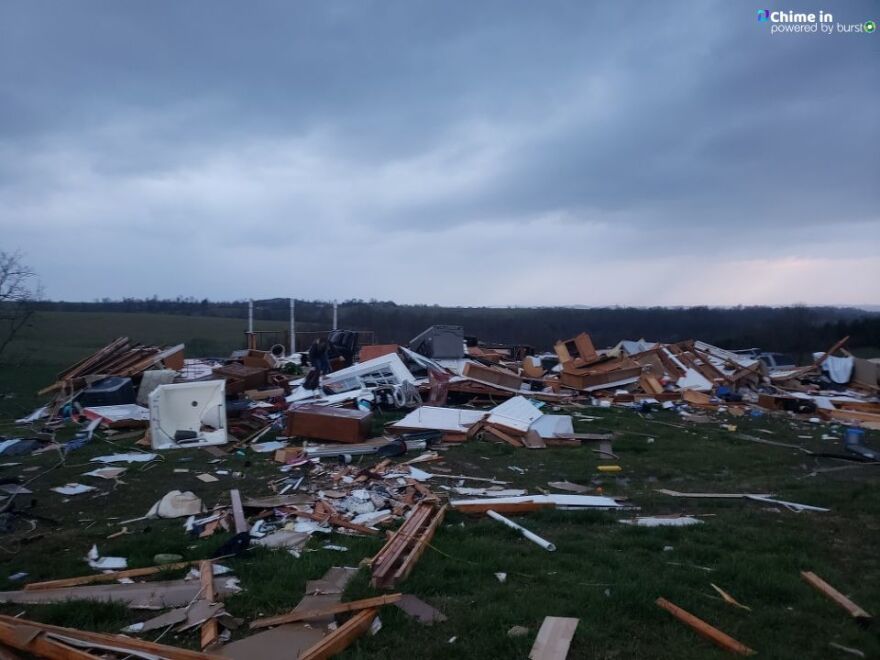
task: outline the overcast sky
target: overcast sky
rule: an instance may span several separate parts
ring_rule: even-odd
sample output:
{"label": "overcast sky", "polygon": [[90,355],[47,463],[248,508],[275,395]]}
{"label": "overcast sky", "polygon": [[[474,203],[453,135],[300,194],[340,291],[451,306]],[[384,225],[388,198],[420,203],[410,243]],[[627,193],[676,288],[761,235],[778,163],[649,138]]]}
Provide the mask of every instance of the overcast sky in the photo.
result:
{"label": "overcast sky", "polygon": [[[770,24],[756,22],[756,3],[726,0],[689,2],[357,1],[5,0],[0,5],[0,250],[22,249],[54,300],[133,296],[356,298],[447,304],[861,304],[880,300],[880,34],[770,34]],[[799,1],[769,8],[832,11],[835,23],[880,22],[880,2],[811,3]]]}

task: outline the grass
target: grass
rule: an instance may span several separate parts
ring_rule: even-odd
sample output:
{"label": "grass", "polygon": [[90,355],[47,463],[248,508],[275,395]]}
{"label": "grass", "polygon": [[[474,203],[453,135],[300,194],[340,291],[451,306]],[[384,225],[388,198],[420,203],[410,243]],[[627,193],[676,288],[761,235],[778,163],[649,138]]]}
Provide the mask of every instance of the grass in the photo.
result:
{"label": "grass", "polygon": [[[685,424],[674,413],[588,408],[581,412],[601,418],[591,423],[577,418],[576,431],[614,431],[620,474],[599,474],[597,455],[587,447],[529,450],[477,441],[450,448],[439,465],[457,474],[497,478],[535,493],[549,481],[566,480],[596,488],[640,508],[639,514],[685,513],[702,516],[703,525],[686,528],[634,528],[616,522],[630,513],[548,511],[514,517],[520,524],[553,542],[559,550],[550,554],[495,521],[451,512],[401,590],[418,596],[446,613],[448,621],[428,627],[414,622],[393,606],[382,609],[382,631],[358,641],[341,657],[500,658],[527,656],[544,616],[572,616],[580,620],[569,658],[722,658],[724,654],[653,604],[661,595],[772,659],[848,658],[828,642],[861,649],[868,657],[880,657],[876,628],[864,629],[801,580],[800,570],[813,570],[874,615],[880,610],[880,557],[875,549],[880,530],[880,471],[741,440],[740,433],[831,451],[840,450],[840,442],[820,439],[825,432],[841,437],[842,428],[812,425],[777,416],[726,418],[722,415],[707,424]],[[103,554],[126,556],[131,567],[152,565],[155,553],[173,552],[192,560],[209,556],[229,535],[200,540],[186,536],[180,520],[131,523],[131,534],[108,540],[122,520],[142,515],[169,489],[193,490],[209,505],[228,501],[228,489],[236,487],[249,497],[270,494],[267,481],[278,476],[278,467],[266,454],[236,453],[213,465],[209,454],[196,450],[168,451],[153,466],[132,465],[117,488],[80,475],[91,468],[89,458],[120,449],[98,439],[31,484],[33,495],[16,497],[17,504],[57,523],[40,519],[32,532],[22,520],[0,539],[0,589],[22,588],[7,577],[24,570],[28,582],[90,573],[82,557],[95,542]],[[306,580],[320,577],[332,565],[356,566],[379,549],[382,540],[334,534],[328,540],[348,548],[344,553],[320,549],[322,539],[312,539],[299,560],[284,552],[252,551],[230,562],[245,591],[226,600],[229,612],[246,620],[288,611],[302,597]],[[1,610],[59,624],[112,632],[150,615],[118,606],[72,603],[38,607],[6,605]],[[829,513],[797,513],[752,501],[678,499],[655,492],[660,488],[697,492],[769,492],[783,499],[831,508]],[[58,454],[2,458],[22,465],[0,468],[0,478],[40,475],[58,462]],[[101,492],[66,499],[48,490],[71,480],[101,486]],[[347,590],[346,600],[375,594],[363,569]],[[39,368],[22,366],[6,381],[26,386],[42,377]],[[205,485],[194,476],[218,468],[242,474]],[[752,610],[748,612],[726,605],[709,585],[714,582]],[[197,643],[195,634],[167,634],[162,640],[190,647]],[[530,634],[512,639],[506,632],[513,626],[526,626]],[[440,494],[451,480],[433,479],[430,487]],[[868,432],[867,443],[880,447],[880,433]],[[721,427],[724,422],[738,425],[734,434]],[[0,426],[0,436],[15,429]],[[502,584],[495,572],[508,573]]]}

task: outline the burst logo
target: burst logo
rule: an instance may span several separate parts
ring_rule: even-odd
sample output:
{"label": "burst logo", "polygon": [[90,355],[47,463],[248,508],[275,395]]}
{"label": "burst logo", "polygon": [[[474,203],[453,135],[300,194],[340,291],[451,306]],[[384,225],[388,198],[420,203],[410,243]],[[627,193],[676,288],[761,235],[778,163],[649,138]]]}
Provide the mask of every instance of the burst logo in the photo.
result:
{"label": "burst logo", "polygon": [[760,22],[767,22],[770,17],[770,11],[767,9],[757,10],[757,20]]}

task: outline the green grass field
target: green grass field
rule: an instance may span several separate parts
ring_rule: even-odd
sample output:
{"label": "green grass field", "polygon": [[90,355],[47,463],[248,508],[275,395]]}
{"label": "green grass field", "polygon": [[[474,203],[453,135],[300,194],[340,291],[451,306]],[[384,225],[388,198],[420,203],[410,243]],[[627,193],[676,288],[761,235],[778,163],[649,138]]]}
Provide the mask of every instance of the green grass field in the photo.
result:
{"label": "green grass field", "polygon": [[[448,449],[441,465],[459,474],[501,479],[534,493],[551,481],[568,479],[628,500],[643,515],[678,513],[700,515],[704,523],[688,528],[633,528],[616,521],[632,513],[552,511],[510,517],[557,545],[556,553],[548,553],[495,521],[451,512],[401,590],[418,596],[447,614],[449,621],[429,627],[415,623],[394,607],[382,609],[383,630],[354,644],[342,658],[526,658],[545,615],[580,618],[569,658],[718,658],[727,656],[653,604],[661,595],[755,649],[761,657],[786,659],[854,657],[828,646],[832,642],[862,650],[868,658],[880,656],[876,625],[865,629],[800,579],[800,570],[814,571],[874,615],[880,610],[880,495],[878,466],[860,466],[742,440],[739,433],[831,451],[840,450],[840,442],[820,439],[825,432],[841,437],[841,429],[796,422],[783,417],[723,418],[704,424],[687,424],[668,411],[645,416],[629,410],[584,408],[600,420],[576,422],[576,431],[619,433],[614,445],[623,472],[610,476],[599,474],[597,456],[588,447],[530,450],[477,441]],[[131,468],[116,489],[83,476],[90,458],[119,448],[97,439],[30,484],[33,494],[16,500],[42,518],[32,532],[20,521],[11,533],[0,536],[0,590],[19,589],[23,583],[6,579],[20,570],[29,573],[24,582],[89,574],[83,557],[94,542],[103,554],[127,556],[130,567],[153,565],[153,554],[170,551],[191,559],[207,557],[228,535],[199,540],[185,536],[181,521],[153,521],[128,524],[131,534],[107,541],[123,519],[139,516],[170,489],[193,490],[209,505],[228,501],[228,489],[239,488],[246,497],[271,494],[266,482],[280,473],[269,457],[248,451],[210,465],[210,455],[194,449],[163,452],[159,463]],[[316,538],[299,560],[284,552],[250,551],[230,562],[245,591],[227,600],[227,610],[246,620],[287,611],[302,597],[306,580],[318,578],[332,565],[356,566],[379,549],[382,540],[333,534],[331,541],[349,548],[344,553],[321,550]],[[2,611],[59,624],[111,631],[152,615],[118,606],[73,603],[39,607],[4,605]],[[96,344],[123,333],[143,341],[171,343],[189,337],[234,344],[242,328],[183,324],[172,337],[158,319],[149,319],[155,335],[143,336],[121,319]],[[87,327],[71,323],[70,335],[78,340],[60,362],[21,366],[3,374],[4,387],[34,388],[46,384],[41,368],[53,373],[91,349]],[[783,499],[830,508],[828,513],[796,512],[754,501],[677,499],[655,492],[659,488],[696,492],[769,492]],[[1,468],[0,477],[32,477],[59,463],[57,453],[5,459],[22,465]],[[76,480],[101,486],[100,492],[65,499],[48,488]],[[344,596],[350,600],[375,594],[363,569]],[[226,476],[209,485],[196,480],[195,473],[219,469],[243,473],[241,480]],[[752,610],[740,610],[724,603],[709,583],[715,583]],[[162,641],[192,647],[197,635],[167,634]],[[515,639],[506,635],[512,626],[526,626],[530,634]],[[21,388],[10,401],[24,402],[30,390]],[[880,433],[868,433],[868,443],[880,447]],[[431,481],[432,490],[443,495],[442,481]],[[734,434],[721,427],[722,422],[739,426]],[[509,575],[502,585],[493,574],[498,571]],[[49,341],[51,332],[27,341]]]}

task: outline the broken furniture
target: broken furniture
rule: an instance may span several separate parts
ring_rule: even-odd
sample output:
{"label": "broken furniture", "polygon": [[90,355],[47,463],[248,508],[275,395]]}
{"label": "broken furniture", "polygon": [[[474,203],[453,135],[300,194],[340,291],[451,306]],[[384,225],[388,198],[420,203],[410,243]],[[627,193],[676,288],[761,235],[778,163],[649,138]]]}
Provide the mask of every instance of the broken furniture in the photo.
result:
{"label": "broken furniture", "polygon": [[355,409],[351,409],[312,405],[299,405],[287,411],[287,424],[286,429],[287,435],[348,443],[359,443],[365,441],[370,436],[373,417],[372,412]]}

